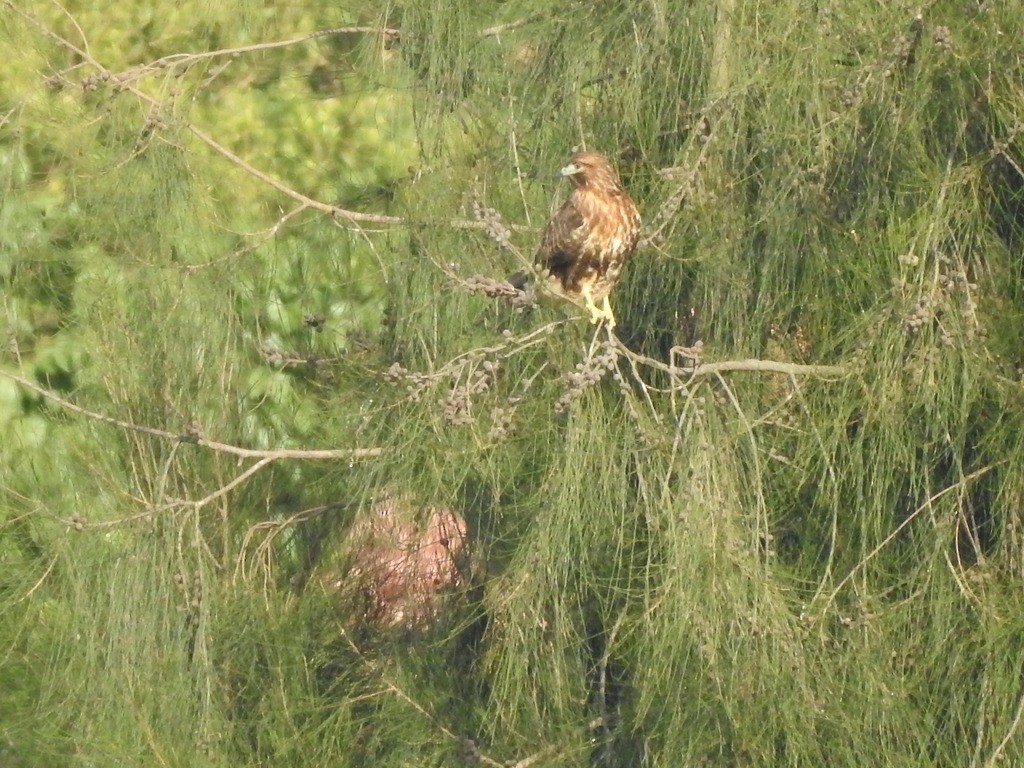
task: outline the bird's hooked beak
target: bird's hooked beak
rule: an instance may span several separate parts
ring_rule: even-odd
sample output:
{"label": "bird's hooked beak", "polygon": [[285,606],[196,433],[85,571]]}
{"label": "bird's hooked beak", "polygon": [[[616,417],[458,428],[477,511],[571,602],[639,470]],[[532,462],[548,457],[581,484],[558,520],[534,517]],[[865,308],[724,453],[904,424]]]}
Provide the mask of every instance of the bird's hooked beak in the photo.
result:
{"label": "bird's hooked beak", "polygon": [[569,177],[582,172],[584,167],[577,163],[569,163],[569,164],[560,169],[557,176],[562,177]]}

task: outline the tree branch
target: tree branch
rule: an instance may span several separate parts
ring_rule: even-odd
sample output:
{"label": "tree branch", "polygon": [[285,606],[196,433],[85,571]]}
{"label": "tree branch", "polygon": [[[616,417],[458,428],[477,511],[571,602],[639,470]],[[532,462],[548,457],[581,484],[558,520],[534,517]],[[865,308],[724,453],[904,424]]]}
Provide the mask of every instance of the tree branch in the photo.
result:
{"label": "tree branch", "polygon": [[[623,344],[614,333],[609,333],[615,349],[629,360],[645,365],[668,374],[674,380],[684,376],[687,383],[696,379],[728,372],[738,372],[743,371],[773,373],[792,376],[803,375],[842,378],[849,374],[850,370],[842,366],[824,365],[810,365],[767,360],[751,359],[706,363],[700,362],[690,368],[667,364],[662,361],[636,353]],[[678,352],[680,348],[674,348],[672,352]]]}
{"label": "tree branch", "polygon": [[334,28],[316,31],[288,39],[195,53],[179,53],[167,55],[148,63],[137,66],[115,75],[121,82],[129,78],[138,78],[150,72],[171,67],[187,66],[197,62],[223,57],[234,57],[244,54],[266,51],[300,44],[325,37],[346,34],[379,34],[383,36],[396,37],[401,33],[397,28],[362,26]]}
{"label": "tree branch", "polygon": [[[407,220],[402,217],[353,211],[311,198],[245,161],[200,128],[186,121],[182,121],[183,126],[199,140],[244,171],[280,192],[305,206],[354,223],[362,222],[393,225],[407,224]],[[43,36],[66,48],[98,72],[102,78],[114,87],[127,91],[154,109],[162,108],[162,102],[129,82],[137,77],[131,71],[121,74],[113,73],[90,54],[87,49],[77,45],[49,29],[32,14],[20,8],[10,0],[3,0],[3,4],[32,26]],[[461,219],[453,219],[441,222],[433,222],[457,229],[487,229],[487,222]],[[297,39],[268,44],[272,47],[296,43]],[[513,224],[512,229],[525,229]],[[191,56],[201,54],[185,54]]]}
{"label": "tree branch", "polygon": [[517,20],[485,28],[478,33],[483,37],[498,36],[505,32],[513,30],[529,24],[542,18],[545,14],[535,14]]}
{"label": "tree branch", "polygon": [[245,458],[265,459],[269,461],[284,459],[298,459],[315,460],[336,459],[359,460],[377,457],[383,454],[383,449],[377,447],[371,448],[311,450],[303,449],[286,449],[268,450],[250,449],[209,440],[194,435],[183,433],[179,434],[147,426],[134,424],[86,409],[73,403],[21,376],[0,369],[0,376],[9,379],[51,401],[64,409],[127,431],[146,434],[163,439],[192,444],[217,452]]}

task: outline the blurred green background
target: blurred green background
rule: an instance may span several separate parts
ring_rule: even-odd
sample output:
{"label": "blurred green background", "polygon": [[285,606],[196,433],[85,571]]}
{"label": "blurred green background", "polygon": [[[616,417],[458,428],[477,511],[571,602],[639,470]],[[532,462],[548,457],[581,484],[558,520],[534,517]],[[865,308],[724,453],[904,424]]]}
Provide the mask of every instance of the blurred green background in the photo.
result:
{"label": "blurred green background", "polygon": [[[0,707],[0,766],[130,765],[991,766],[1024,762],[1021,500],[1024,496],[1021,252],[1024,235],[1024,13],[1012,2],[847,3],[637,0],[289,4],[200,2],[103,4],[5,0],[0,5]],[[648,235],[612,298],[628,357],[562,305],[521,312],[474,289],[474,278],[500,279],[528,259],[552,206],[566,195],[552,175],[581,143],[607,153],[641,207]],[[464,514],[475,546],[464,584],[433,628],[404,632],[371,629],[351,593],[320,589],[348,563],[352,522],[390,494],[411,499],[411,521],[436,504]],[[722,365],[689,376],[664,365],[697,359]],[[330,459],[258,453],[282,450],[338,450]],[[481,211],[510,229],[508,243],[477,220]]]}

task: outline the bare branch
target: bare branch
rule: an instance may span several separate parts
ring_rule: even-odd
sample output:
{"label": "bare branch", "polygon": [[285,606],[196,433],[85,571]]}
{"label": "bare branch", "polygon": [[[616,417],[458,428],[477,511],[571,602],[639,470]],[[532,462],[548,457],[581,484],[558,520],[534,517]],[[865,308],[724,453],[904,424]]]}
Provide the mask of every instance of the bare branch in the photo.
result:
{"label": "bare branch", "polygon": [[[362,222],[393,225],[400,225],[408,222],[402,217],[353,211],[311,198],[245,161],[200,128],[183,120],[181,125],[215,152],[257,179],[304,206],[356,224]],[[102,79],[115,87],[129,92],[151,107],[159,109],[162,105],[161,101],[132,84],[135,75],[128,73],[119,75],[112,72],[97,60],[86,50],[49,29],[30,13],[21,9],[10,0],[3,0],[3,4],[31,25],[43,36],[68,49],[97,71]],[[459,229],[487,229],[487,222],[461,219],[451,219],[433,224]],[[511,229],[519,230],[525,228],[514,224]]]}
{"label": "bare branch", "polygon": [[306,210],[307,205],[301,204],[285,213],[271,226],[259,232],[244,233],[246,237],[259,237],[256,241],[240,247],[230,253],[203,263],[183,265],[183,270],[191,274],[203,269],[214,266],[229,260],[239,258],[253,252],[265,243],[274,238],[289,220]]}
{"label": "bare branch", "polygon": [[[203,130],[187,122],[185,127],[197,138],[219,154],[246,172],[306,207],[354,222],[366,222],[382,224],[402,224],[405,220],[401,217],[352,211],[313,199],[289,186],[252,165],[215,140]],[[129,87],[132,92],[153,105],[157,105],[159,101],[136,89]],[[476,222],[464,222],[472,228],[484,228],[483,224]]]}
{"label": "bare branch", "polygon": [[364,26],[334,28],[316,31],[285,40],[273,41],[237,47],[194,53],[179,53],[167,55],[148,63],[139,65],[114,76],[122,82],[140,77],[152,72],[171,67],[188,66],[197,62],[224,57],[233,58],[243,54],[267,51],[301,44],[325,37],[347,34],[377,34],[388,37],[397,37],[400,31],[396,28]]}
{"label": "bare branch", "polygon": [[525,26],[542,18],[544,14],[536,14],[513,21],[497,25],[483,29],[479,33],[482,37],[497,36],[505,32]]}
{"label": "bare branch", "polygon": [[265,457],[256,462],[228,483],[205,497],[195,501],[170,502],[169,506],[178,503],[190,506],[197,510],[228,493],[236,487],[244,482],[264,467],[274,461],[274,457]]}
{"label": "bare branch", "polygon": [[[751,359],[697,364],[691,368],[682,367],[639,354],[631,350],[613,334],[614,346],[617,351],[630,360],[663,372],[674,379],[685,378],[685,383],[704,377],[729,372],[764,372],[792,376],[803,375],[840,378],[845,377],[850,371],[843,366],[820,365],[811,365],[765,360]],[[681,350],[677,347],[671,351],[675,354]]]}
{"label": "bare branch", "polygon": [[67,410],[127,431],[135,432],[181,443],[190,443],[217,452],[245,458],[266,459],[270,461],[282,459],[297,459],[318,460],[333,459],[358,460],[377,457],[384,453],[380,447],[370,448],[309,450],[303,449],[288,449],[268,450],[250,449],[209,440],[190,434],[178,434],[146,426],[134,424],[86,409],[73,403],[21,376],[0,369],[0,376],[11,380],[49,400]]}
{"label": "bare branch", "polygon": [[800,364],[758,359],[748,359],[733,361],[724,361],[713,363],[702,363],[693,373],[694,378],[729,372],[738,372],[743,371],[772,373],[790,376],[798,375],[842,378],[848,374],[849,370],[841,366]]}
{"label": "bare branch", "polygon": [[[351,26],[319,30],[287,39],[203,52],[170,54],[148,63],[139,65],[116,75],[122,78],[142,76],[150,72],[172,67],[187,66],[197,62],[218,58],[234,58],[244,54],[255,53],[303,44],[323,38],[348,34],[362,34],[379,35],[386,40],[399,38],[401,29],[393,27],[359,26]],[[519,28],[542,18],[540,13],[517,20],[485,28],[478,33],[482,37],[497,36],[504,32]]]}

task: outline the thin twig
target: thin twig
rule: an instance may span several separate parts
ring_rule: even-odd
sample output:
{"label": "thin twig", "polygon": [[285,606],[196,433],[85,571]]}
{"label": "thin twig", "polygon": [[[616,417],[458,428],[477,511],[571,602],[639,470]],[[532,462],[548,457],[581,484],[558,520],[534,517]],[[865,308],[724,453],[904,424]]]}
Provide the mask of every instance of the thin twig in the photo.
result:
{"label": "thin twig", "polygon": [[880,552],[886,547],[925,510],[930,509],[934,502],[953,491],[961,489],[968,483],[987,473],[1003,462],[999,462],[979,469],[965,476],[957,482],[932,495],[910,514],[887,536],[852,568],[848,574],[843,578],[826,598],[821,610],[821,616],[833,602],[845,585],[859,572]]}
{"label": "thin twig", "polygon": [[229,260],[239,258],[256,250],[268,241],[275,237],[287,222],[307,209],[307,205],[301,204],[284,214],[271,226],[259,232],[243,233],[246,237],[258,237],[258,240],[238,248],[232,252],[203,263],[186,265],[182,268],[188,273],[192,274],[202,269],[208,268]]}
{"label": "thin twig", "polygon": [[[186,122],[185,127],[197,138],[218,153],[246,172],[285,195],[310,208],[354,222],[366,222],[382,224],[401,224],[405,222],[402,217],[353,211],[316,200],[290,187],[286,184],[252,165],[218,142],[203,130]],[[131,89],[136,94],[154,104],[159,102],[155,99],[135,90]],[[476,222],[466,222],[475,226]]]}
{"label": "thin twig", "polygon": [[691,378],[698,378],[704,376],[717,375],[727,372],[758,372],[773,373],[791,376],[801,375],[842,378],[848,374],[849,370],[843,366],[799,364],[767,360],[747,359],[746,360],[724,361],[713,363],[703,363],[697,367],[693,373]]}
{"label": "thin twig", "polygon": [[288,39],[195,53],[177,53],[167,55],[148,63],[139,65],[114,76],[120,81],[141,76],[148,72],[174,66],[190,65],[197,62],[222,57],[236,57],[243,54],[266,51],[301,44],[325,37],[346,34],[379,34],[387,36],[396,36],[400,33],[397,28],[361,26],[341,27],[316,31]]}
{"label": "thin twig", "polygon": [[986,768],[994,768],[1001,759],[1001,754],[1011,739],[1012,739],[1024,718],[1024,689],[1022,689],[1018,696],[1018,701],[1014,716],[1009,728],[986,762]]}
{"label": "thin twig", "polygon": [[[338,502],[305,509],[283,520],[268,520],[252,525],[246,532],[238,549],[238,554],[235,564],[235,579],[255,580],[256,570],[262,562],[265,583],[270,581],[272,562],[274,552],[273,543],[280,534],[291,526],[307,521],[320,514],[339,509],[345,509],[352,505],[348,502]],[[256,535],[267,531],[258,546],[251,547]],[[250,562],[254,563],[249,567]]]}
{"label": "thin twig", "polygon": [[29,590],[16,601],[18,602],[22,602],[29,599],[45,581],[51,573],[60,558],[60,555],[56,555],[51,560],[48,566],[43,574]]}
{"label": "thin twig", "polygon": [[615,349],[631,360],[669,374],[673,379],[686,378],[686,383],[702,377],[713,376],[728,372],[758,372],[773,373],[791,376],[816,376],[842,378],[848,374],[849,370],[842,366],[801,364],[767,360],[752,359],[706,363],[702,363],[691,369],[665,363],[659,360],[639,354],[631,350],[616,337],[614,337]]}
{"label": "thin twig", "polygon": [[[754,426],[750,421],[742,407],[737,396],[720,372],[715,374],[719,386],[731,404],[744,428],[750,447],[749,459],[752,465],[753,482],[749,484],[756,496],[755,519],[755,534],[767,542],[770,533],[767,517],[767,503],[764,496],[765,483],[761,464],[759,444],[754,433]],[[765,559],[766,566],[769,558],[766,554]]]}
{"label": "thin twig", "polygon": [[255,474],[264,467],[274,461],[275,457],[264,457],[256,462],[228,483],[205,497],[195,501],[170,502],[169,506],[181,504],[191,506],[197,510],[228,493],[233,489]]}
{"label": "thin twig", "polygon": [[329,449],[282,449],[270,450],[250,449],[209,440],[190,434],[179,434],[147,426],[134,424],[86,409],[73,403],[19,375],[0,369],[0,376],[11,380],[53,402],[65,409],[124,430],[148,435],[181,443],[190,443],[217,452],[248,458],[273,460],[288,459],[300,459],[315,460],[336,459],[359,460],[381,456],[383,452],[383,448]]}
{"label": "thin twig", "polygon": [[[244,171],[281,193],[305,206],[356,224],[362,222],[393,225],[407,224],[407,220],[403,217],[354,211],[311,198],[245,161],[200,128],[186,121],[182,121],[181,125],[211,149]],[[106,78],[113,87],[125,90],[152,107],[159,109],[162,105],[161,101],[135,86],[127,79],[120,79],[84,49],[49,29],[30,13],[21,9],[10,0],[3,0],[3,4],[31,25],[43,36],[65,47]],[[451,219],[432,223],[456,229],[486,229],[487,223],[462,219]],[[526,229],[517,225],[511,225],[510,229]]]}
{"label": "thin twig", "polygon": [[[699,153],[696,159],[689,168],[686,174],[664,201],[652,220],[653,230],[646,233],[639,244],[640,248],[657,246],[662,239],[664,230],[675,220],[678,212],[693,189],[696,180],[702,172],[707,159],[713,136],[705,136]],[[661,170],[658,174],[666,178],[672,178],[680,168],[667,168]],[[698,124],[702,124],[705,118],[703,116],[698,119]]]}
{"label": "thin twig", "polygon": [[519,28],[542,18],[544,14],[535,14],[514,21],[501,24],[486,28],[480,31],[479,35],[483,37],[498,36],[504,32]]}
{"label": "thin twig", "polygon": [[[387,38],[396,38],[401,34],[401,30],[395,27],[351,26],[319,30],[288,39],[194,53],[177,53],[168,55],[117,74],[118,78],[137,77],[149,71],[175,66],[190,65],[194,63],[210,59],[224,57],[233,58],[244,54],[261,52],[298,45],[325,37],[349,34],[375,34]],[[519,28],[541,18],[540,13],[517,20],[485,28],[478,33],[482,37],[497,36],[504,32]]]}
{"label": "thin twig", "polygon": [[[512,768],[529,768],[544,759],[558,754],[565,751],[566,747],[556,744],[552,744],[533,754],[521,759],[514,763],[505,763]],[[604,724],[604,716],[593,719],[584,725],[584,729],[587,733]]]}

